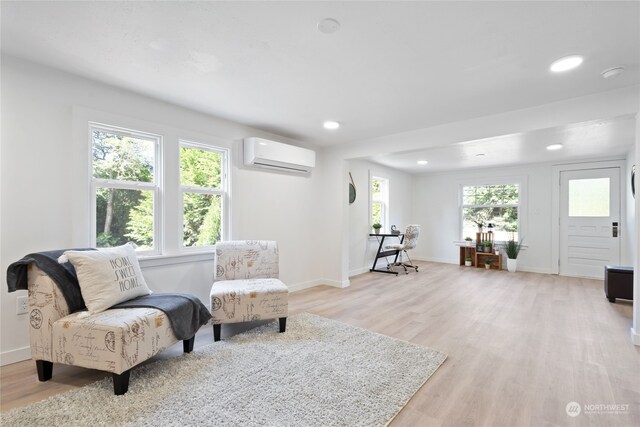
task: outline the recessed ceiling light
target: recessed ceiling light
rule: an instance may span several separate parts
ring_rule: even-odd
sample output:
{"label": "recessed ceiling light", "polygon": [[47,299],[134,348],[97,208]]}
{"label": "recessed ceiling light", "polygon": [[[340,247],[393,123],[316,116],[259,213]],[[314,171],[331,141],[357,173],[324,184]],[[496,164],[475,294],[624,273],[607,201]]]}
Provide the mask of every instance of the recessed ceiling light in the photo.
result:
{"label": "recessed ceiling light", "polygon": [[425,165],[429,163],[428,162],[427,160],[419,160],[418,159],[417,164],[421,165]]}
{"label": "recessed ceiling light", "polygon": [[334,130],[339,128],[340,127],[340,123],[336,121],[325,121],[323,124],[323,125],[325,129]]}
{"label": "recessed ceiling light", "polygon": [[550,69],[553,72],[562,72],[570,70],[577,67],[583,63],[583,57],[578,55],[571,55],[559,59],[555,61],[551,64]]}
{"label": "recessed ceiling light", "polygon": [[602,77],[606,79],[612,78],[620,74],[624,71],[624,67],[620,66],[616,66],[618,67],[613,67],[605,70],[601,72]]}
{"label": "recessed ceiling light", "polygon": [[561,144],[551,144],[546,147],[546,149],[552,151],[558,150],[564,147],[563,146],[562,144]]}
{"label": "recessed ceiling light", "polygon": [[340,29],[340,23],[336,20],[332,18],[327,18],[320,20],[317,26],[318,30],[323,33],[326,34],[330,34],[334,33]]}
{"label": "recessed ceiling light", "polygon": [[478,157],[483,157],[486,155],[483,153],[479,153],[474,156]]}

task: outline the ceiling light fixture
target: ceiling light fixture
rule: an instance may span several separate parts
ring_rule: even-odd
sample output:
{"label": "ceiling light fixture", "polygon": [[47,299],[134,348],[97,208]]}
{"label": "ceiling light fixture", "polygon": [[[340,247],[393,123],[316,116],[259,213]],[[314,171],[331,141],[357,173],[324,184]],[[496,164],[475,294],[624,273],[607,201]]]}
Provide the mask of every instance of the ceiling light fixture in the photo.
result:
{"label": "ceiling light fixture", "polygon": [[563,148],[563,145],[561,144],[551,144],[546,147],[546,149],[552,151],[559,150]]}
{"label": "ceiling light fixture", "polygon": [[340,123],[336,121],[325,121],[323,124],[324,128],[330,130],[334,130],[339,128],[340,127]]}
{"label": "ceiling light fixture", "polygon": [[479,153],[474,156],[478,157],[483,157],[486,155],[483,153]]}
{"label": "ceiling light fixture", "polygon": [[615,67],[609,68],[601,72],[602,77],[606,79],[612,78],[620,74],[624,71],[624,67],[620,66]]}
{"label": "ceiling light fixture", "polygon": [[575,68],[582,64],[583,60],[583,57],[579,55],[571,55],[558,59],[551,64],[550,69],[551,71],[556,73],[561,72],[567,71]]}
{"label": "ceiling light fixture", "polygon": [[426,160],[418,160],[417,163],[419,165],[424,165],[428,164],[428,161]]}
{"label": "ceiling light fixture", "polygon": [[320,32],[324,34],[330,34],[334,33],[340,29],[340,23],[336,20],[332,18],[326,18],[319,21],[317,27]]}

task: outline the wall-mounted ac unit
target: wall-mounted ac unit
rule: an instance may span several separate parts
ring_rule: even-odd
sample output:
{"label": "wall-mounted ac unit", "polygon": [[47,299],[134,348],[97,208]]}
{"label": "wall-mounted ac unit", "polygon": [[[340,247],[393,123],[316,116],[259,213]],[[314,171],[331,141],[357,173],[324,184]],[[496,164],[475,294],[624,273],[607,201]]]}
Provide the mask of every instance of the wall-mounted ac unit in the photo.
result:
{"label": "wall-mounted ac unit", "polygon": [[265,168],[293,173],[310,173],[315,166],[315,152],[311,150],[282,143],[255,137],[244,138],[244,165]]}

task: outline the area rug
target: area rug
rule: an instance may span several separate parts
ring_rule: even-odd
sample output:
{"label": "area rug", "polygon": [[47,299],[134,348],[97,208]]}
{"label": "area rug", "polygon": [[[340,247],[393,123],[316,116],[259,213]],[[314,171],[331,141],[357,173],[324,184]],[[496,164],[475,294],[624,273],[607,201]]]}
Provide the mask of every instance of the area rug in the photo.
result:
{"label": "area rug", "polygon": [[9,426],[194,426],[198,425],[227,426],[386,426],[443,362],[446,354],[318,316],[305,313],[289,317],[286,333],[278,333],[277,321],[197,349],[193,353],[148,364],[132,371],[128,394],[114,396],[111,377],[0,415],[1,424]]}

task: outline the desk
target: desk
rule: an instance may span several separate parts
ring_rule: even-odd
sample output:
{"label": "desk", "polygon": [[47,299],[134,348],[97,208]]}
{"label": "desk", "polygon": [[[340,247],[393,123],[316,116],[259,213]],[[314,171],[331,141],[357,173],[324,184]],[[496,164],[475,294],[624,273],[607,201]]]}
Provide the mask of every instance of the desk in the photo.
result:
{"label": "desk", "polygon": [[374,259],[372,267],[369,272],[378,272],[397,275],[398,272],[387,269],[386,270],[376,269],[376,264],[378,259],[389,256],[395,256],[393,263],[397,262],[400,251],[396,249],[389,250],[383,251],[384,242],[386,237],[396,237],[400,239],[400,243],[402,243],[404,239],[404,234],[398,234],[384,233],[376,234],[372,233],[368,235],[376,238],[381,237],[379,240],[379,245],[376,256]]}

